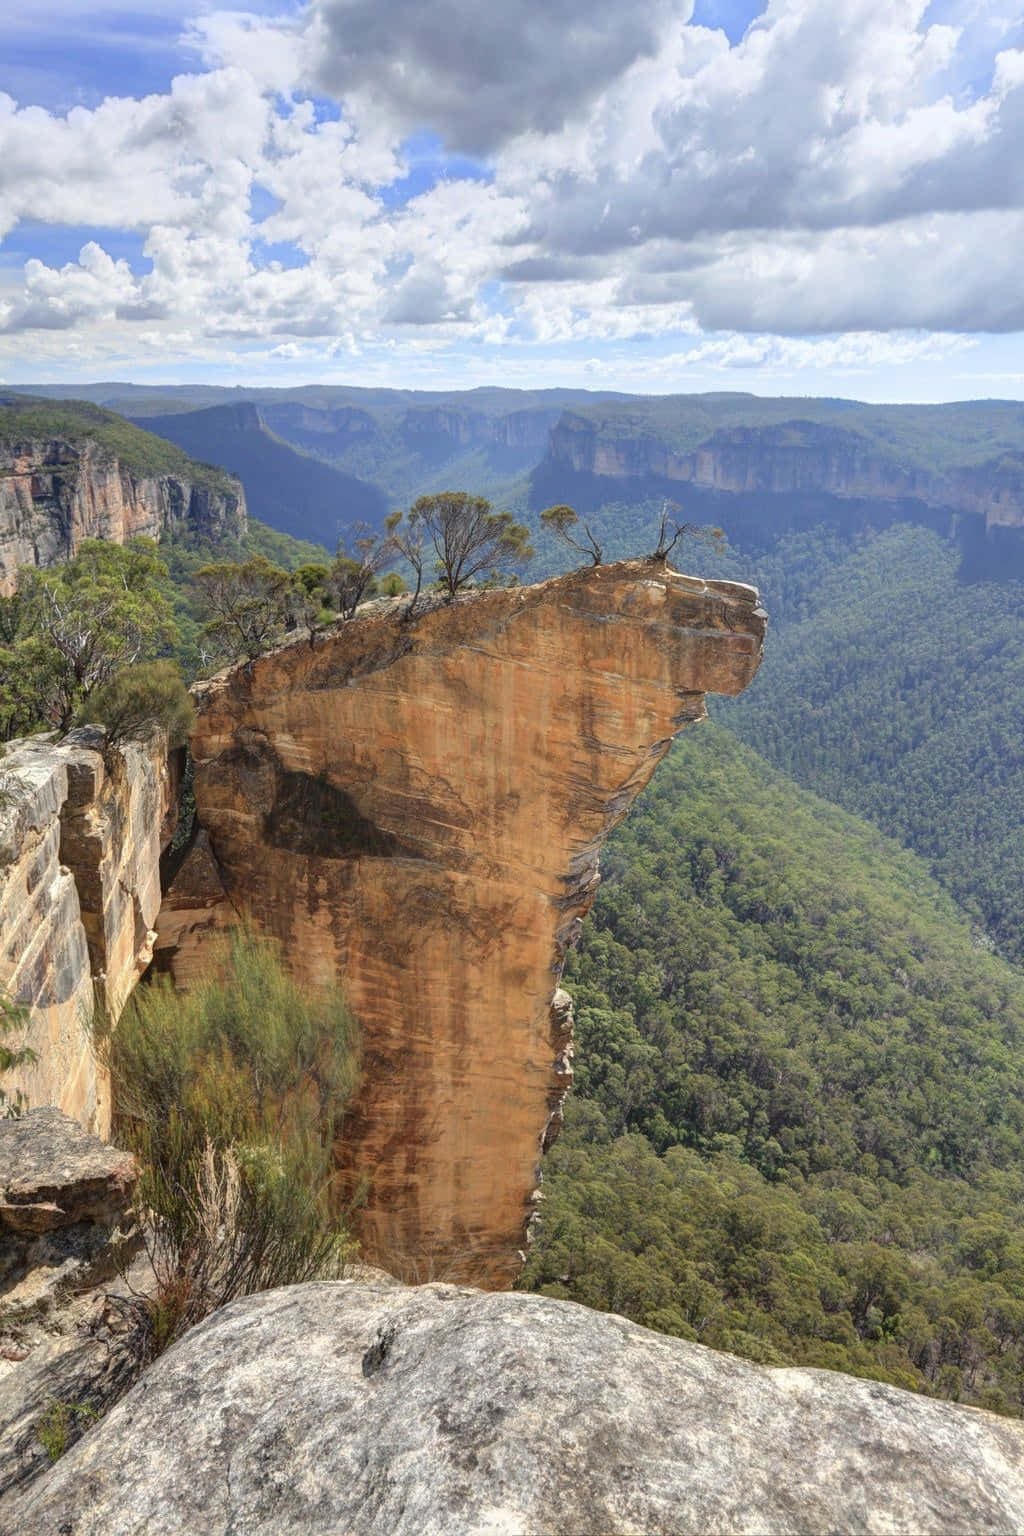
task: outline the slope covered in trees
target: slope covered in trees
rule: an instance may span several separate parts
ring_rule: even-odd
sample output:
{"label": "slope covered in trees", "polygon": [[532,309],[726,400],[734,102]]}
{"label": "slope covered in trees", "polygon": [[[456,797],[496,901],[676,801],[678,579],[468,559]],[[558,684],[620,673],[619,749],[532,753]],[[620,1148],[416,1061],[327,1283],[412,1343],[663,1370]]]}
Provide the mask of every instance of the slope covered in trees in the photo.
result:
{"label": "slope covered in trees", "polygon": [[1021,625],[1024,583],[964,582],[959,552],[934,532],[902,524],[851,546],[807,535],[788,540],[756,567],[770,612],[780,614],[761,672],[746,697],[728,708],[726,717],[742,736],[798,782],[868,818],[927,858],[935,873],[1005,952],[1019,960],[1024,954],[1024,841],[1024,632]]}
{"label": "slope covered in trees", "polygon": [[1024,978],[978,944],[970,926],[918,860],[863,823],[796,788],[720,727],[705,727],[681,740],[606,852],[603,885],[567,979],[577,1001],[577,1081],[566,1132],[546,1163],[543,1220],[527,1273],[528,1283],[751,1358],[836,1367],[1019,1414],[1024,1403]]}

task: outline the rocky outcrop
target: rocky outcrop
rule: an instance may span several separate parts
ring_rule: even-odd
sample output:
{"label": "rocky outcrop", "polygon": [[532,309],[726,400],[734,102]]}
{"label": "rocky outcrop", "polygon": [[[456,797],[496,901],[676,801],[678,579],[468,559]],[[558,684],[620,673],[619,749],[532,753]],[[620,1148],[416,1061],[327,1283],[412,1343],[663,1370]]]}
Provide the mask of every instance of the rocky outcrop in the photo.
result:
{"label": "rocky outcrop", "polygon": [[156,538],[171,531],[185,529],[206,537],[239,530],[245,522],[245,501],[240,483],[227,481],[225,487],[175,475],[146,475],[127,466],[105,445],[92,440],[41,439],[22,437],[0,437],[0,595],[13,590],[20,566],[47,566],[72,557],[84,539],[95,538],[121,543],[138,534]]}
{"label": "rocky outcrop", "polygon": [[[0,1123],[0,1493],[49,1464],[40,1430],[61,1404],[61,1438],[69,1443],[80,1435],[94,1416],[134,1379],[140,1353],[131,1347],[143,1324],[142,1315],[123,1303],[124,1289],[115,1278],[118,1265],[126,1265],[134,1245],[129,1210],[138,1175],[134,1158],[99,1141],[54,1108],[43,1108]],[[113,1298],[106,1290],[113,1280]]]}
{"label": "rocky outcrop", "polygon": [[54,1104],[102,1136],[110,1132],[110,1085],[93,1049],[91,1024],[95,1004],[116,1020],[139,976],[149,963],[160,901],[159,855],[173,831],[177,788],[163,737],[102,752],[102,734],[86,727],[58,742],[44,736],[10,744],[0,764],[0,991],[29,1009],[29,1028],[24,1042],[36,1052],[37,1062],[4,1075],[3,1088],[12,1097],[19,1089],[32,1105]]}
{"label": "rocky outcrop", "polygon": [[886,455],[861,432],[836,426],[796,420],[775,425],[729,427],[713,431],[700,445],[682,451],[647,430],[621,431],[567,410],[552,429],[549,442],[547,466],[614,480],[658,480],[730,495],[761,494],[787,496],[821,493],[840,498],[887,502],[917,501],[926,506],[964,512],[984,518],[986,527],[1024,527],[1024,455],[1006,454],[997,460],[941,472],[912,466]]}
{"label": "rocky outcrop", "polygon": [[166,1354],[110,1415],[0,1514],[0,1527],[23,1536],[128,1536],[140,1532],[317,1536],[344,1531],[350,1536],[464,1536],[468,1532],[531,1536],[610,1536],[614,1533],[774,1536],[873,1532],[896,1536],[1019,1533],[1024,1527],[1024,1427],[1019,1423],[821,1370],[767,1369],[570,1303],[517,1294],[491,1295],[436,1284],[415,1289],[356,1281],[295,1287],[248,1298],[219,1312]]}
{"label": "rocky outcrop", "polygon": [[340,980],[364,1034],[364,1083],[339,1154],[352,1194],[370,1183],[359,1219],[368,1257],[417,1277],[439,1274],[502,1285],[517,1271],[525,1224],[539,1200],[538,1155],[556,1134],[571,1069],[571,1022],[558,983],[564,956],[597,889],[599,847],[649,779],[677,731],[703,717],[705,692],[738,693],[759,665],[765,620],[752,588],[685,577],[649,561],[584,570],[537,586],[472,594],[403,622],[401,601],[333,630],[313,647],[304,640],[221,676],[197,690],[198,719],[192,742],[198,814],[207,838],[173,883],[160,924],[160,961],[186,982],[203,959],[210,932],[243,911],[280,939],[291,967],[308,982]]}
{"label": "rocky outcrop", "polygon": [[[37,1236],[80,1225],[109,1229],[119,1221],[129,1206],[137,1175],[134,1159],[84,1131],[77,1123],[53,1107],[45,1107],[0,1123],[0,1228],[30,1244]],[[9,1258],[12,1246],[6,1245],[4,1258]]]}

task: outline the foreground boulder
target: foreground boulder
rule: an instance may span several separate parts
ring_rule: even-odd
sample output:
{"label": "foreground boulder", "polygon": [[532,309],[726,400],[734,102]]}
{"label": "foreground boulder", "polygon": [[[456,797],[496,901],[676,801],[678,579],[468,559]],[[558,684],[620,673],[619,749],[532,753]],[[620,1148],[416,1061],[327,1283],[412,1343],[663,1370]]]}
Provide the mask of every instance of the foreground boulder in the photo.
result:
{"label": "foreground boulder", "polygon": [[823,1370],[768,1370],[573,1304],[538,1297],[360,1280],[285,1288],[233,1304],[193,1331],[154,1366],[111,1414],[29,1489],[0,1507],[0,1530],[28,1536],[127,1536],[131,1533],[316,1536],[320,1533],[463,1536],[467,1533],[701,1533],[1017,1533],[1024,1529],[1024,1425]]}

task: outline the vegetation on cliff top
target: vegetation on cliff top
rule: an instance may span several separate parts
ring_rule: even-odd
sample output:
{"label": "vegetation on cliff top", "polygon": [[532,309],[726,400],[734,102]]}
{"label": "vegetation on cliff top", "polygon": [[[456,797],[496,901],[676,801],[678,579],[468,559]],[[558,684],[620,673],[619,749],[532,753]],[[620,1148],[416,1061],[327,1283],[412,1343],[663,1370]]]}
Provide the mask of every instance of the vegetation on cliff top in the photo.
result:
{"label": "vegetation on cliff top", "polygon": [[194,460],[175,445],[136,426],[107,409],[83,401],[52,401],[29,396],[0,395],[0,457],[8,457],[15,446],[32,441],[66,442],[76,449],[88,442],[95,442],[104,453],[141,478],[168,476],[198,485],[218,494],[237,494],[237,482],[223,468]]}
{"label": "vegetation on cliff top", "polygon": [[566,1132],[545,1165],[543,1220],[528,1268],[528,1284],[765,1362],[826,1365],[1014,1413],[1024,1409],[1024,1111],[1018,1088],[1024,1065],[1024,977],[976,944],[971,928],[917,860],[862,823],[793,786],[721,728],[704,727],[680,741],[603,855],[604,883],[567,976],[577,1012],[577,1081]]}

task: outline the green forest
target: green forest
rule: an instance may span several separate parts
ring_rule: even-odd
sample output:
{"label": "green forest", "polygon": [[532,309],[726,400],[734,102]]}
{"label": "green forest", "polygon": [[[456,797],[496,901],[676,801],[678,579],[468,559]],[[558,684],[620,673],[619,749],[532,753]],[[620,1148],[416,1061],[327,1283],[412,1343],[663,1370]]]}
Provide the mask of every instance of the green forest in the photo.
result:
{"label": "green forest", "polygon": [[821,531],[786,539],[755,568],[773,622],[763,667],[745,697],[728,706],[723,715],[742,737],[798,782],[868,818],[919,853],[1001,951],[1019,960],[1024,956],[1024,694],[1021,633],[1024,587],[1020,582],[964,582],[957,547],[930,530],[903,524],[848,545]]}
{"label": "green forest", "polygon": [[1024,977],[988,950],[920,860],[863,823],[794,786],[718,725],[685,734],[605,851],[602,888],[566,977],[577,1004],[577,1075],[563,1136],[546,1162],[542,1218],[524,1283],[758,1360],[831,1367],[1018,1414],[1024,1404]]}

